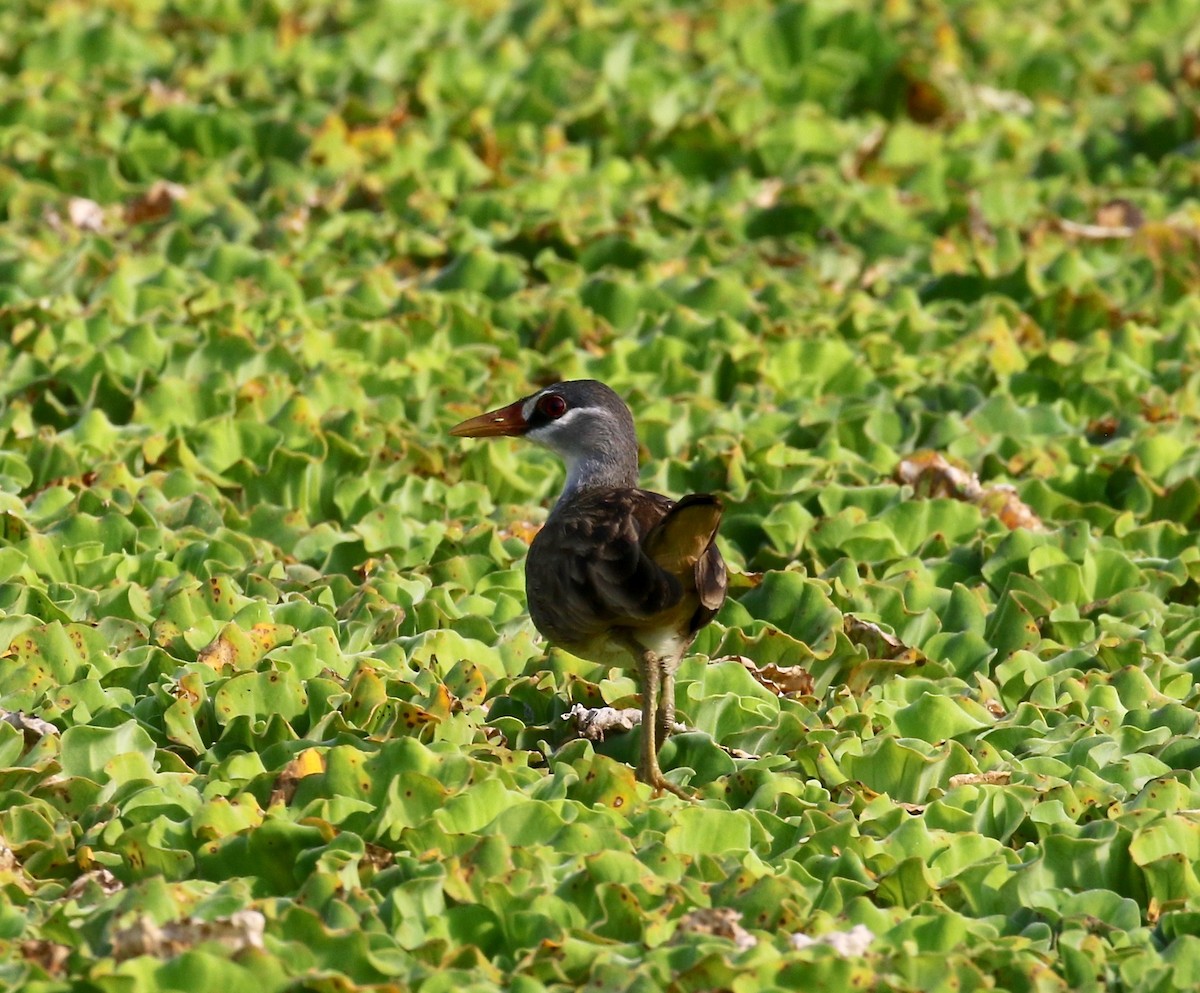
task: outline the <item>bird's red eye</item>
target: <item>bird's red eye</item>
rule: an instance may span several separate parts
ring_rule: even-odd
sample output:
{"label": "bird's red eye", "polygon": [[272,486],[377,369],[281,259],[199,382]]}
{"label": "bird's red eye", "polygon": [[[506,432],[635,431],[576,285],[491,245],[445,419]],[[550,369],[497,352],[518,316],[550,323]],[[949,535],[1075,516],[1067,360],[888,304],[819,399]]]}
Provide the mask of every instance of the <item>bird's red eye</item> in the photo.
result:
{"label": "bird's red eye", "polygon": [[543,396],[538,400],[537,407],[538,411],[547,417],[553,419],[557,419],[561,417],[566,413],[567,407],[567,403],[561,396],[554,394],[548,394]]}

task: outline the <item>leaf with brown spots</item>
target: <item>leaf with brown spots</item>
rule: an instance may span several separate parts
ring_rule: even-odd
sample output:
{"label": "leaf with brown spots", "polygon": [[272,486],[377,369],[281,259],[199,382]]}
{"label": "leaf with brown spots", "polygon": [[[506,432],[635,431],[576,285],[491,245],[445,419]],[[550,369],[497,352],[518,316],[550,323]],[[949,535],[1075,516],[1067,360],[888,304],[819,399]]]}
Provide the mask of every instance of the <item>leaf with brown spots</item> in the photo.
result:
{"label": "leaf with brown spots", "polygon": [[388,701],[388,694],[385,682],[380,678],[374,669],[367,666],[360,666],[353,675],[348,686],[350,698],[342,707],[342,713],[346,720],[355,727],[367,729],[376,710]]}
{"label": "leaf with brown spots", "polygon": [[395,715],[387,730],[381,733],[385,738],[397,735],[409,735],[421,737],[424,729],[428,726],[439,723],[440,717],[421,707],[407,701],[392,700],[389,705]]}
{"label": "leaf with brown spots", "polygon": [[456,699],[458,709],[467,709],[483,705],[487,692],[487,682],[482,668],[468,659],[462,659],[452,667],[445,680],[445,686]]}
{"label": "leaf with brown spots", "polygon": [[163,717],[164,729],[169,740],[189,748],[197,754],[203,753],[210,722],[208,710],[204,706],[208,698],[208,687],[198,671],[183,672],[177,683],[168,690],[176,699],[166,710]]}
{"label": "leaf with brown spots", "polygon": [[251,669],[274,647],[294,637],[295,629],[288,625],[261,623],[255,624],[247,631],[232,622],[225,625],[217,637],[198,652],[197,661],[219,671],[227,667],[237,670]]}
{"label": "leaf with brown spots", "polygon": [[255,652],[248,636],[238,626],[231,623],[226,625],[216,637],[199,651],[196,661],[219,672],[227,668],[249,669],[255,658]]}
{"label": "leaf with brown spots", "polygon": [[213,612],[213,616],[230,618],[241,603],[246,602],[234,581],[226,576],[212,576],[202,584],[201,589]]}
{"label": "leaf with brown spots", "polygon": [[605,756],[592,753],[589,746],[589,753],[573,765],[580,778],[566,790],[569,797],[587,806],[599,804],[615,809],[631,810],[636,800],[638,787],[633,769],[624,763],[617,762]]}
{"label": "leaf with brown spots", "polygon": [[259,659],[265,656],[268,652],[282,644],[290,642],[295,635],[295,628],[290,625],[261,622],[253,625],[247,633],[251,643],[257,651]]}
{"label": "leaf with brown spots", "polygon": [[455,708],[455,701],[450,691],[444,683],[438,682],[429,693],[422,698],[418,698],[423,709],[436,719],[441,720],[447,719]]}

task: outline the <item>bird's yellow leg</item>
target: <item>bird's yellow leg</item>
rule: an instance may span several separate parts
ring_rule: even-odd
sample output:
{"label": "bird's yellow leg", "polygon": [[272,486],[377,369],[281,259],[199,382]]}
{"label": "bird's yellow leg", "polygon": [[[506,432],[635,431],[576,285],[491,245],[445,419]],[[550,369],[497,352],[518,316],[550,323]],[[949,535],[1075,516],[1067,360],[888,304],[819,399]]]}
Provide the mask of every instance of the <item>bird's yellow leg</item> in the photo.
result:
{"label": "bird's yellow leg", "polygon": [[[658,657],[652,652],[640,653],[638,664],[642,686],[642,723],[641,756],[638,772],[638,778],[652,787],[656,792],[667,791],[684,799],[693,799],[688,793],[665,779],[658,764],[657,753],[661,743],[657,734],[660,715],[660,680],[673,691],[673,675],[661,670]],[[673,716],[673,697],[670,711]]]}
{"label": "bird's yellow leg", "polygon": [[675,721],[675,706],[674,677],[676,664],[673,659],[659,660],[660,674],[659,696],[655,718],[656,730],[655,744],[656,752],[661,750],[664,740],[674,731]]}

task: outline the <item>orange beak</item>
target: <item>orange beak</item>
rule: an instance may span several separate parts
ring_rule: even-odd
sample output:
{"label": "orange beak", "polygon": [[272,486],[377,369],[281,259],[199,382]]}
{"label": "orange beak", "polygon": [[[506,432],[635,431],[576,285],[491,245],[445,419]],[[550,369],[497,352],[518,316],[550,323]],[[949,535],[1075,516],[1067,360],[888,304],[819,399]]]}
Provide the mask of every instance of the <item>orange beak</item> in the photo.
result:
{"label": "orange beak", "polygon": [[480,414],[461,422],[450,429],[450,434],[459,437],[473,437],[516,436],[524,434],[528,428],[522,409],[526,398],[504,407]]}

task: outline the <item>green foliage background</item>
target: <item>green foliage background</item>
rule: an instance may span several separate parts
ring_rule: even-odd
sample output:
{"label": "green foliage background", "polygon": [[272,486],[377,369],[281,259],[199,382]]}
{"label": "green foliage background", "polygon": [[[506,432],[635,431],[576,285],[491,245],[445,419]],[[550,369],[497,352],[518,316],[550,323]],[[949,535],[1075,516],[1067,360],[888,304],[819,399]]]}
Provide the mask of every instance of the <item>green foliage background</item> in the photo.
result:
{"label": "green foliage background", "polygon": [[[0,640],[0,707],[50,720],[61,735],[0,727],[0,984],[32,990],[660,990],[1193,990],[1200,981],[1200,746],[1197,742],[1200,317],[1197,228],[1200,5],[1177,2],[561,2],[13,1],[0,8]],[[737,573],[733,597],[680,674],[679,708],[698,730],[667,743],[663,765],[700,792],[699,804],[652,798],[632,778],[633,736],[570,744],[559,716],[573,703],[631,703],[630,677],[542,649],[523,611],[524,539],[562,478],[551,457],[518,445],[453,443],[450,423],[556,377],[601,377],[629,398],[639,421],[648,487],[721,492],[729,507],[723,547]],[[930,447],[964,461],[988,483],[1010,482],[1047,528],[1011,530],[976,504],[917,495],[891,476],[901,458]],[[219,923],[248,908],[265,917],[263,949],[207,944],[132,955],[118,935],[190,919]],[[676,927],[690,910],[737,910],[757,947]],[[814,693],[779,697],[732,657],[809,669]],[[858,925],[876,935],[865,957],[789,939]],[[914,650],[895,659],[847,635],[847,617],[877,624]],[[1116,216],[1120,237],[1082,238],[1079,226]]]}

